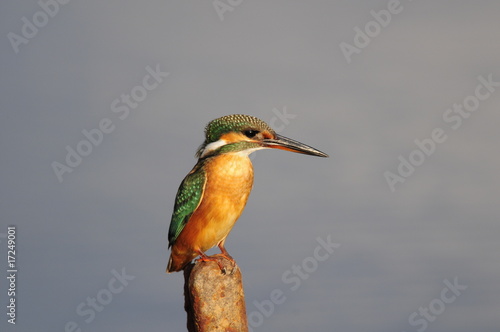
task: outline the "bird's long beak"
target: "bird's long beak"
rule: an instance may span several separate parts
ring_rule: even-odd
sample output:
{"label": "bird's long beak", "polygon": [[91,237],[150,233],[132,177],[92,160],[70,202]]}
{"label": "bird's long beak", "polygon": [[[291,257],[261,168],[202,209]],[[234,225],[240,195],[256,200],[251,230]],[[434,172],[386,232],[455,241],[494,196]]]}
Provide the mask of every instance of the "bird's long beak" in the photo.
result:
{"label": "bird's long beak", "polygon": [[316,156],[323,157],[329,157],[327,154],[307,145],[291,139],[280,135],[275,135],[275,138],[271,139],[264,139],[262,142],[264,147],[284,150],[299,153]]}

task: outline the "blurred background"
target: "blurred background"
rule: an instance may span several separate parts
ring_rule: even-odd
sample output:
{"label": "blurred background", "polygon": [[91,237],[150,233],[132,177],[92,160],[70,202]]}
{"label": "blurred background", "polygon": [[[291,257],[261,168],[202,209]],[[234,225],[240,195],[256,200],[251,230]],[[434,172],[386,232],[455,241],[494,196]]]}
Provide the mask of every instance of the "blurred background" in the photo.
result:
{"label": "blurred background", "polygon": [[[499,180],[500,22],[500,4],[496,1],[260,1],[230,0],[200,1],[41,1],[3,2],[0,6],[1,45],[0,204],[1,331],[185,331],[182,273],[164,274],[168,258],[167,232],[177,187],[196,161],[194,153],[203,140],[204,125],[218,116],[235,113],[252,114],[271,124],[279,133],[327,152],[331,158],[325,159],[277,151],[261,151],[254,153],[255,183],[248,205],[225,244],[243,272],[249,321],[252,331],[441,331],[445,332],[498,331],[500,306]],[[16,225],[17,300],[16,325],[7,322],[7,225]],[[283,293],[280,303],[268,306],[274,289]],[[333,247],[315,249],[330,240]]]}

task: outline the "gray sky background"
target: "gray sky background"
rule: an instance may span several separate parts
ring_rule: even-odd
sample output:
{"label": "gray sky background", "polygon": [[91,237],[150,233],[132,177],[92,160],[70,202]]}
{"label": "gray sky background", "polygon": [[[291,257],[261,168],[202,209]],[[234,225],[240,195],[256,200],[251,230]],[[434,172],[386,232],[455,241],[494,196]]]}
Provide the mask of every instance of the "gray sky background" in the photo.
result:
{"label": "gray sky background", "polygon": [[[205,123],[225,114],[246,113],[272,123],[283,134],[331,154],[329,160],[278,151],[260,151],[254,154],[255,186],[245,211],[229,237],[226,246],[243,270],[248,313],[252,315],[254,331],[348,331],[365,332],[438,331],[443,332],[498,331],[500,306],[500,241],[499,112],[500,86],[482,87],[478,76],[500,83],[500,3],[496,1],[402,1],[383,28],[369,11],[387,10],[392,1],[242,1],[219,16],[212,1],[71,1],[44,15],[37,1],[4,2],[0,5],[1,103],[0,139],[1,157],[0,233],[5,236],[8,224],[18,226],[17,325],[7,324],[6,239],[0,234],[1,331],[62,331],[73,322],[84,331],[185,331],[182,273],[167,275],[167,230],[178,184],[196,162],[193,156],[202,139]],[[66,146],[85,148],[83,130],[93,130],[108,118],[114,129],[59,182],[51,166],[54,161],[65,165]],[[396,182],[393,193],[383,173],[398,173],[399,157],[421,161],[415,140],[427,140],[439,128],[447,138],[402,182]],[[363,30],[371,27],[370,42],[347,60],[341,50],[341,43],[355,44],[355,26]],[[133,91],[143,100],[128,114],[112,111],[113,101]],[[139,93],[148,68],[170,73],[145,96]],[[281,289],[286,299],[267,317],[254,305],[269,299],[274,289]],[[324,261],[313,261],[318,236],[341,245]],[[14,51],[8,33],[23,37],[23,17],[32,24],[35,18],[41,27]],[[284,282],[294,266],[305,263],[310,272],[299,284]],[[116,270],[134,278],[114,295],[109,290]],[[98,296],[107,304],[91,318],[86,300]],[[466,101],[475,110],[462,117],[447,110]],[[456,297],[444,280],[466,287]],[[432,320],[418,313],[428,307]],[[474,105],[476,89],[484,96]],[[290,118],[276,116],[286,111]]]}

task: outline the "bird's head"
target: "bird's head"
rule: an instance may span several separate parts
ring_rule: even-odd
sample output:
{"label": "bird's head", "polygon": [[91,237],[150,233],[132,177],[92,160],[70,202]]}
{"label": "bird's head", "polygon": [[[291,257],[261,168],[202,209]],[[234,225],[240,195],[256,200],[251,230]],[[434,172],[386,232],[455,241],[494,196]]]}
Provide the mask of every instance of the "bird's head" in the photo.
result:
{"label": "bird's head", "polygon": [[200,158],[227,153],[233,153],[237,152],[247,154],[247,155],[256,150],[268,148],[278,149],[321,157],[328,157],[328,155],[318,150],[299,142],[277,134],[270,126],[263,121],[255,117],[247,115],[235,114],[221,117],[209,122],[205,129],[205,140],[198,150],[196,155]]}

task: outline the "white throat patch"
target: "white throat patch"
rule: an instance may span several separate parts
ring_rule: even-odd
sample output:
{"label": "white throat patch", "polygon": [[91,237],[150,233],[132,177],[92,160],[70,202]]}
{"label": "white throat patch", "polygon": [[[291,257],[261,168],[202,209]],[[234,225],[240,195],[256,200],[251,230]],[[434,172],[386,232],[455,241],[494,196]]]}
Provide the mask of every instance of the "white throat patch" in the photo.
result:
{"label": "white throat patch", "polygon": [[206,145],[201,154],[200,157],[201,158],[205,157],[206,155],[214,151],[220,147],[227,144],[228,142],[222,139],[220,139],[216,141],[208,144]]}
{"label": "white throat patch", "polygon": [[[217,141],[207,144],[203,150],[200,156],[200,158],[202,158],[221,147],[229,143],[228,141],[221,139],[217,140]],[[266,149],[266,147],[255,147],[257,148],[252,148],[236,152],[233,152],[239,155],[246,156],[257,150]]]}

